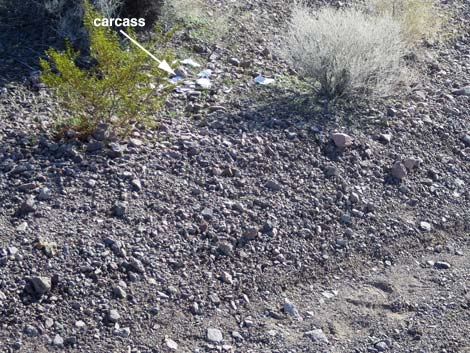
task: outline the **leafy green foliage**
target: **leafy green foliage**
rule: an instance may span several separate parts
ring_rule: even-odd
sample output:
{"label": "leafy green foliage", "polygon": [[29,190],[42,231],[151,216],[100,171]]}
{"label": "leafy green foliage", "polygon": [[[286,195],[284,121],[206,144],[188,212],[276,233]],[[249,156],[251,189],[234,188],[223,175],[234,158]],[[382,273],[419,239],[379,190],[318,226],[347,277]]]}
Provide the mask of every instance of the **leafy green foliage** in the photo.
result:
{"label": "leafy green foliage", "polygon": [[[78,67],[76,63],[79,53],[73,50],[72,46],[68,43],[65,51],[60,52],[52,48],[46,51],[48,59],[41,59],[40,63],[42,70],[41,78],[44,83],[53,88],[57,98],[70,115],[68,118],[58,117],[59,134],[69,130],[75,130],[80,136],[85,137],[92,133],[101,124],[107,124],[113,128],[116,134],[123,136],[127,134],[136,123],[144,123],[153,124],[152,114],[164,104],[166,95],[170,87],[166,84],[167,73],[159,69],[157,63],[146,55],[143,51],[131,44],[129,48],[123,50],[118,36],[113,30],[106,27],[97,27],[93,26],[93,20],[101,15],[85,0],[84,5],[84,25],[88,33],[90,44],[90,56],[97,63],[89,70]],[[172,62],[173,58],[169,50],[163,50],[156,55],[161,60]],[[166,39],[160,34],[155,42],[161,43]],[[134,37],[134,32],[129,34]]]}

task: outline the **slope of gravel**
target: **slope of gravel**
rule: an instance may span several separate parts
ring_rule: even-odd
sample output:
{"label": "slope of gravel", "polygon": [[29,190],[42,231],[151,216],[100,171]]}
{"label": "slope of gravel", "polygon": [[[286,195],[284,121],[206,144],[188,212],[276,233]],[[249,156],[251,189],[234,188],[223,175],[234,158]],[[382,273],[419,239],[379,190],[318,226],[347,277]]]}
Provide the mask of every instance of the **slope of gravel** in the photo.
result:
{"label": "slope of gravel", "polygon": [[[328,110],[305,93],[303,81],[276,54],[277,40],[289,11],[284,1],[210,2],[215,6],[232,10],[233,30],[224,43],[212,46],[194,42],[201,68],[184,67],[188,80],[170,98],[157,131],[138,127],[127,141],[106,144],[98,134],[86,144],[51,140],[42,131],[51,125],[51,113],[58,108],[33,76],[3,84],[0,101],[0,351],[159,352],[470,352],[469,240],[470,228],[470,96],[457,90],[470,84],[469,3],[458,0],[441,2],[443,7],[454,10],[451,22],[454,34],[446,43],[429,43],[428,53],[417,56],[422,79],[408,96],[368,104],[362,103]],[[204,95],[191,86],[199,71],[210,68],[212,88]],[[276,80],[271,86],[258,86],[252,79],[260,74]],[[11,65],[11,61],[1,59],[0,65]]]}

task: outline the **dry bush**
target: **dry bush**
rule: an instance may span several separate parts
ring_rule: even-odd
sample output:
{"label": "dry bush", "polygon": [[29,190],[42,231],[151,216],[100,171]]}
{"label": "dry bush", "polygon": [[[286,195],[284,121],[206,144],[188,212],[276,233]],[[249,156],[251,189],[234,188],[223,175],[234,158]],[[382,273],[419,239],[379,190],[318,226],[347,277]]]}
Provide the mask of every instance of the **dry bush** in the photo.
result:
{"label": "dry bush", "polygon": [[397,20],[402,26],[402,34],[404,39],[410,44],[414,45],[424,39],[433,39],[441,28],[443,20],[438,10],[435,0],[366,0],[367,7],[373,14],[390,16]]}
{"label": "dry bush", "polygon": [[[42,9],[47,16],[52,19],[54,31],[61,37],[66,38],[75,43],[84,40],[86,32],[83,26],[83,19],[84,9],[82,1],[68,0],[36,0],[36,4]],[[118,15],[121,9],[123,0],[94,0],[90,2],[94,5],[95,9],[105,17],[114,17]]]}
{"label": "dry bush", "polygon": [[209,44],[213,44],[221,40],[227,34],[229,29],[227,13],[223,13],[213,7],[209,9],[203,0],[166,0],[161,11],[161,20],[168,28],[183,27],[191,38],[200,40]]}
{"label": "dry bush", "polygon": [[363,93],[376,96],[385,96],[393,93],[402,77],[403,65],[402,58],[406,47],[401,37],[401,25],[390,16],[377,16],[365,13],[356,8],[336,9],[330,7],[322,8],[315,12],[303,4],[295,4],[287,33],[284,39],[283,51],[285,55],[302,74],[321,84],[321,93],[331,98],[338,97],[348,94]]}

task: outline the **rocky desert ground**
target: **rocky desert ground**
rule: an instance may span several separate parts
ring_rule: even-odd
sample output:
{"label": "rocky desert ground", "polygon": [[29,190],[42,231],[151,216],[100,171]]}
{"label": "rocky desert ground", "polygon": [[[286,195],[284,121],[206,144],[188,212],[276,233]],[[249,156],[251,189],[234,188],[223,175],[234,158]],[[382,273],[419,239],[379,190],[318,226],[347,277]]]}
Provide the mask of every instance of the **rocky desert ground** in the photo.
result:
{"label": "rocky desert ground", "polygon": [[[229,14],[230,30],[219,44],[208,45],[196,38],[181,39],[182,59],[191,58],[179,69],[184,79],[169,98],[158,129],[136,128],[127,140],[107,143],[105,128],[86,142],[53,139],[47,133],[57,106],[37,77],[37,54],[45,40],[32,24],[19,27],[2,19],[0,41],[0,352],[279,352],[326,352],[469,353],[470,345],[470,3],[465,0],[442,0],[439,5],[450,14],[447,39],[430,43],[415,59],[420,75],[419,82],[404,96],[329,108],[306,90],[302,77],[277,55],[278,39],[289,15],[289,3],[282,0],[214,0],[207,4]],[[201,92],[198,73],[210,69],[209,88]],[[267,86],[256,82],[258,75],[275,80]]]}

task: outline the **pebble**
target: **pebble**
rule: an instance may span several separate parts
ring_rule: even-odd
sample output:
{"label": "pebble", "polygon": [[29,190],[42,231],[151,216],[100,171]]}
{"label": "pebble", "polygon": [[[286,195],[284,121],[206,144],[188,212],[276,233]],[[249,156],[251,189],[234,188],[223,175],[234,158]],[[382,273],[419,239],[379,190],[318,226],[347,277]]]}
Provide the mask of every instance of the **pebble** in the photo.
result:
{"label": "pebble", "polygon": [[374,346],[379,352],[383,352],[387,350],[388,348],[388,346],[386,342],[384,341],[381,341],[377,342]]}
{"label": "pebble", "polygon": [[54,337],[53,341],[53,345],[56,346],[60,347],[64,345],[64,339],[58,334],[57,333]]}
{"label": "pebble", "polygon": [[130,336],[130,329],[129,327],[125,327],[123,328],[116,328],[113,332],[114,335],[121,337],[126,338]]}
{"label": "pebble", "polygon": [[272,191],[280,191],[281,189],[281,188],[280,184],[273,180],[269,180],[265,185],[266,188]]}
{"label": "pebble", "polygon": [[35,276],[31,278],[31,282],[33,286],[35,292],[40,296],[44,295],[45,294],[50,291],[51,287],[51,278],[47,277],[45,277]]}
{"label": "pebble", "polygon": [[166,346],[170,349],[173,350],[177,351],[178,349],[178,344],[173,340],[169,338],[166,338],[165,341]]}
{"label": "pebble", "polygon": [[437,261],[434,263],[434,267],[438,269],[450,269],[451,267],[451,266],[448,262],[442,261]]}
{"label": "pebble", "polygon": [[50,189],[46,187],[39,189],[39,195],[38,193],[37,199],[40,201],[46,201],[51,199],[51,196],[52,194]]}
{"label": "pebble", "polygon": [[117,202],[113,205],[112,210],[112,212],[113,216],[118,217],[120,217],[119,218],[124,216],[127,210],[127,205],[123,202]]}
{"label": "pebble", "polygon": [[196,85],[196,87],[203,90],[207,90],[211,89],[212,85],[210,79],[203,77],[204,78],[200,78],[195,81]]}
{"label": "pebble", "polygon": [[125,290],[119,286],[114,286],[112,289],[113,294],[116,298],[123,299],[127,298],[127,294]]}
{"label": "pebble", "polygon": [[305,332],[305,336],[310,337],[313,341],[318,342],[322,342],[327,343],[329,342],[328,339],[324,333],[321,329],[316,329],[314,330],[313,330]]}
{"label": "pebble", "polygon": [[207,330],[207,334],[206,336],[208,341],[212,343],[219,343],[223,342],[223,335],[221,330],[214,328],[208,328]]}
{"label": "pebble", "polygon": [[295,305],[287,299],[285,299],[285,302],[283,307],[283,311],[287,314],[291,316],[293,316],[297,318],[301,318],[301,317]]}
{"label": "pebble", "polygon": [[406,168],[404,164],[398,161],[394,163],[391,169],[391,175],[396,178],[400,180],[401,180],[407,176],[407,172]]}
{"label": "pebble", "polygon": [[231,243],[227,242],[222,242],[218,244],[218,249],[217,247],[218,252],[226,256],[230,256],[232,254],[233,250],[233,246]]}
{"label": "pebble", "polygon": [[469,86],[465,86],[459,89],[455,90],[452,92],[454,95],[461,96],[470,96],[470,84]]}
{"label": "pebble", "polygon": [[430,230],[431,232],[432,227],[430,223],[423,221],[421,222],[420,222],[419,226],[421,230],[429,232]]}
{"label": "pebble", "polygon": [[142,187],[141,182],[139,179],[133,179],[131,182],[132,187],[137,191],[141,191]]}
{"label": "pebble", "polygon": [[26,325],[23,331],[24,333],[25,334],[30,337],[34,337],[39,336],[39,331],[35,326],[31,325],[27,324],[29,325]]}
{"label": "pebble", "polygon": [[106,317],[109,322],[114,323],[118,322],[119,321],[121,317],[119,313],[116,309],[111,309],[107,314],[107,316]]}
{"label": "pebble", "polygon": [[20,214],[24,214],[31,213],[36,211],[36,207],[34,198],[31,196],[30,196],[20,205],[19,212]]}

